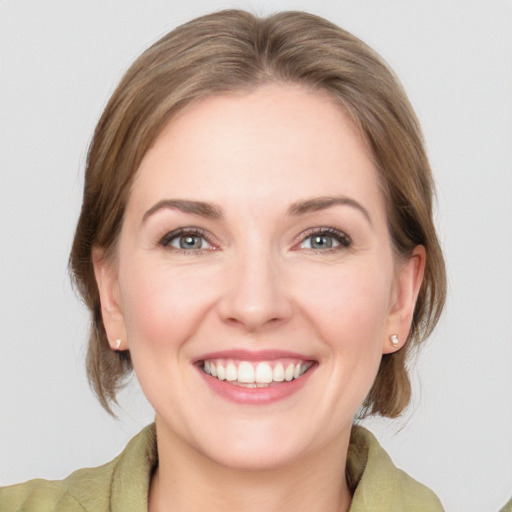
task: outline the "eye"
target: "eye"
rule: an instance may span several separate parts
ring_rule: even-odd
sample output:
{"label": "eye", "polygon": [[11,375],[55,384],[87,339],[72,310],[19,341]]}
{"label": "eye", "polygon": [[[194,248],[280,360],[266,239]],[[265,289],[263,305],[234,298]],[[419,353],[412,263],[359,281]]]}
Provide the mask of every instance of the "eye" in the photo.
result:
{"label": "eye", "polygon": [[315,228],[308,231],[299,246],[301,249],[305,249],[319,251],[324,251],[348,248],[351,244],[351,240],[345,233],[333,228]]}
{"label": "eye", "polygon": [[186,252],[195,251],[211,250],[215,248],[207,239],[206,235],[202,230],[196,229],[182,228],[168,233],[160,240],[159,244],[166,248],[175,249]]}

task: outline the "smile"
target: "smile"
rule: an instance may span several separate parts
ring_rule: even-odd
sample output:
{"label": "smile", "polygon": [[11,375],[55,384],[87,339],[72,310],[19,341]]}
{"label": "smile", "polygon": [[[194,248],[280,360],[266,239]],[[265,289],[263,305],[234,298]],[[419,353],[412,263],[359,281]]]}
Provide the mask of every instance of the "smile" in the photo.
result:
{"label": "smile", "polygon": [[280,360],[253,362],[221,359],[204,360],[201,364],[204,373],[221,381],[226,381],[234,385],[249,388],[261,388],[273,386],[280,383],[292,381],[298,379],[308,371],[314,363],[310,361],[300,360],[294,360],[288,358]]}

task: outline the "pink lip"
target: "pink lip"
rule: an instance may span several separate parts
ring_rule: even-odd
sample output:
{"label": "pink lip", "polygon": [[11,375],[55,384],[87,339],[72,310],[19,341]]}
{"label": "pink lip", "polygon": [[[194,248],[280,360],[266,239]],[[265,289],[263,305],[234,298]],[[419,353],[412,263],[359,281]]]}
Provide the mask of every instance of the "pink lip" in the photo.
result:
{"label": "pink lip", "polygon": [[226,399],[239,404],[254,405],[266,405],[286,398],[298,391],[304,386],[313,372],[315,367],[313,367],[299,378],[288,382],[284,382],[264,388],[248,388],[237,386],[210,376],[205,373],[199,368],[199,371],[206,384],[217,394]]}
{"label": "pink lip", "polygon": [[248,388],[235,385],[218,379],[207,374],[203,371],[201,362],[205,360],[220,359],[230,359],[244,361],[269,361],[281,358],[293,358],[311,362],[311,358],[297,353],[271,350],[253,352],[244,350],[229,350],[209,353],[196,359],[195,366],[204,381],[212,391],[223,398],[238,404],[253,405],[263,405],[270,404],[289,397],[304,387],[318,365],[314,364],[309,370],[300,377],[289,382],[285,381],[271,386],[259,388]]}
{"label": "pink lip", "polygon": [[236,349],[232,350],[228,350],[212,352],[196,357],[195,362],[216,359],[230,359],[244,361],[269,361],[281,358],[289,358],[300,359],[306,361],[312,360],[312,358],[302,354],[288,351],[272,350],[273,349],[258,351],[252,351],[241,349]]}

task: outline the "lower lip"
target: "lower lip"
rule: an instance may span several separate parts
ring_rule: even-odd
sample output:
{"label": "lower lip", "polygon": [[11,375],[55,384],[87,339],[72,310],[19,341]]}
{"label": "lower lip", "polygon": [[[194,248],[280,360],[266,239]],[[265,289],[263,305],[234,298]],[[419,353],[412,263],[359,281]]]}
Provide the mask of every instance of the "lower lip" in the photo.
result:
{"label": "lower lip", "polygon": [[227,381],[222,381],[207,374],[199,367],[198,370],[207,385],[216,393],[222,397],[230,401],[241,404],[254,405],[264,405],[276,402],[284,399],[299,391],[307,382],[317,365],[313,365],[309,370],[300,377],[289,382],[285,381],[271,386],[258,388],[248,388],[232,384]]}

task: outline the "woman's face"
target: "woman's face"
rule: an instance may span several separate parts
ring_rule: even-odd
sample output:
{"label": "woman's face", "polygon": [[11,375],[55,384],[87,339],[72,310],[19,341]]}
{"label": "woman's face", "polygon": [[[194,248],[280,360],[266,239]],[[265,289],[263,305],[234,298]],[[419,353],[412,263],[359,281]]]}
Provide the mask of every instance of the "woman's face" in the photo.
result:
{"label": "woman's face", "polygon": [[399,265],[394,259],[387,228],[385,206],[375,170],[363,141],[343,111],[325,94],[290,85],[267,85],[247,94],[210,97],[196,102],[171,121],[144,158],[137,173],[127,207],[115,262],[96,261],[96,272],[100,288],[104,320],[110,340],[123,339],[122,349],[129,349],[138,380],[156,412],[159,434],[172,443],[183,443],[208,458],[226,466],[242,468],[276,467],[323,449],[337,448],[347,442],[353,417],[373,383],[383,352],[394,351],[388,337],[397,332],[402,341],[407,335],[422,267],[421,253]]}

